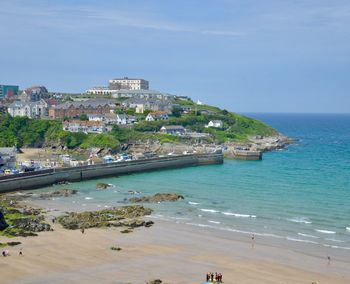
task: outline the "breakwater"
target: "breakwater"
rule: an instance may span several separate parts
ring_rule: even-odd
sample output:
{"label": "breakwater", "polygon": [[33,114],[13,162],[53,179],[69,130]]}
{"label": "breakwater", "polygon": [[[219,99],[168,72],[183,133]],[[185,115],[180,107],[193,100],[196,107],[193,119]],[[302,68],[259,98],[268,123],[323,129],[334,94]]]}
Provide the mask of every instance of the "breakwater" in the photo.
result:
{"label": "breakwater", "polygon": [[136,160],[123,162],[74,167],[51,169],[0,177],[0,193],[18,190],[31,189],[43,187],[62,182],[75,182],[108,176],[115,176],[140,172],[183,167],[215,164],[219,164],[223,163],[223,154],[218,152],[218,153],[186,155],[160,157],[142,160]]}

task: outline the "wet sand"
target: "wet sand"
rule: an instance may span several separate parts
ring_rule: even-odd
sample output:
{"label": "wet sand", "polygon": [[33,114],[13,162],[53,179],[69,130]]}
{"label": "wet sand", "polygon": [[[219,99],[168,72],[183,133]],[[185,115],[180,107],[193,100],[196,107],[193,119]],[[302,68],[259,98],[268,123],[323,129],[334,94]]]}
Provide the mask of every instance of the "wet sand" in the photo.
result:
{"label": "wet sand", "polygon": [[[129,234],[121,234],[119,229],[114,228],[85,230],[85,235],[78,231],[63,230],[59,224],[54,225],[55,231],[51,232],[40,233],[39,237],[21,238],[12,238],[11,241],[21,241],[22,245],[10,248],[11,257],[0,257],[0,267],[1,283],[145,283],[149,280],[160,278],[166,283],[202,283],[205,279],[205,273],[209,271],[222,272],[224,283],[264,283],[274,284],[288,283],[295,284],[316,282],[321,284],[328,283],[350,283],[350,277],[349,262],[333,260],[329,265],[326,259],[301,253],[285,247],[267,245],[262,243],[257,239],[253,249],[250,240],[246,241],[236,239],[234,235],[186,225],[173,223],[155,219],[155,225],[150,228],[140,228]],[[111,250],[110,246],[118,246],[123,249],[119,251]],[[18,256],[19,248],[23,248],[23,256]],[[9,240],[0,236],[0,243]]]}

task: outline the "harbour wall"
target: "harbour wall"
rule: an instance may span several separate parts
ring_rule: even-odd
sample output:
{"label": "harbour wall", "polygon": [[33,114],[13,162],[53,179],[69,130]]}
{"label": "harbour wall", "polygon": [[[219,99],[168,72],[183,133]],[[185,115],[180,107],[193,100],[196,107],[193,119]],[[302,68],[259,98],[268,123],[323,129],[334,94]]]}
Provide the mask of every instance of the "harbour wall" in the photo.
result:
{"label": "harbour wall", "polygon": [[165,169],[215,164],[223,164],[223,153],[211,153],[209,154],[200,154],[160,157],[142,160],[138,160],[114,163],[92,165],[86,166],[72,167],[44,170],[13,175],[0,177],[0,193],[28,189],[33,189],[43,187],[62,182],[74,182],[110,176],[115,176],[150,171]]}

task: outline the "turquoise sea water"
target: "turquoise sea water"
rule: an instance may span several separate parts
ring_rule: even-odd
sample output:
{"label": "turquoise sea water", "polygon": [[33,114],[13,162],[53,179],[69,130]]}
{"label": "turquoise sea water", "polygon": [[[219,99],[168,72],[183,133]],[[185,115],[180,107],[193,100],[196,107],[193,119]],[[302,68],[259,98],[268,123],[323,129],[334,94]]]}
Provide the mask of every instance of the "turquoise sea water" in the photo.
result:
{"label": "turquoise sea water", "polygon": [[[185,200],[173,203],[165,203],[149,205],[155,210],[153,217],[204,227],[209,227],[246,234],[254,233],[258,236],[263,236],[350,252],[350,115],[316,115],[252,114],[250,115],[270,124],[284,134],[298,139],[297,143],[286,150],[264,154],[263,161],[243,161],[225,160],[224,165],[217,165],[152,172],[71,184],[69,187],[79,189],[80,193],[75,197],[57,199],[49,202],[50,207],[71,209],[76,208],[83,210],[119,205],[127,198],[135,196],[127,191],[140,191],[140,195],[149,195],[158,192],[176,192],[185,196]],[[108,190],[102,191],[95,188],[96,182],[105,182],[116,186]]]}

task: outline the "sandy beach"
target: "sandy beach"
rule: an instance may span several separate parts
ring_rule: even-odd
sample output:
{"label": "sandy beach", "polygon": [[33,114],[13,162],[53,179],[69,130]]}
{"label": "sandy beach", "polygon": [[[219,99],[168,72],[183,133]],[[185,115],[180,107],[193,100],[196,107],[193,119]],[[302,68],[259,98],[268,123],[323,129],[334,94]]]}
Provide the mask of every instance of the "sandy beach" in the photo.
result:
{"label": "sandy beach", "polygon": [[[12,256],[0,258],[0,267],[1,283],[143,283],[156,278],[162,279],[164,283],[203,283],[205,279],[205,273],[209,271],[217,271],[222,273],[224,283],[313,283],[349,283],[350,279],[349,262],[333,260],[329,265],[326,259],[305,254],[281,247],[262,244],[257,239],[253,249],[251,242],[237,239],[232,235],[187,225],[172,223],[156,219],[155,225],[150,228],[140,228],[129,234],[121,234],[119,229],[114,228],[102,229],[89,229],[83,234],[78,230],[72,231],[63,229],[59,224],[55,224],[53,232],[40,233],[39,237],[17,238],[10,238],[11,241],[22,241],[21,245],[9,249]],[[118,246],[123,249],[119,251],[111,250],[110,246]],[[23,256],[18,256],[19,248],[23,248]],[[1,236],[1,243],[10,240]]]}

